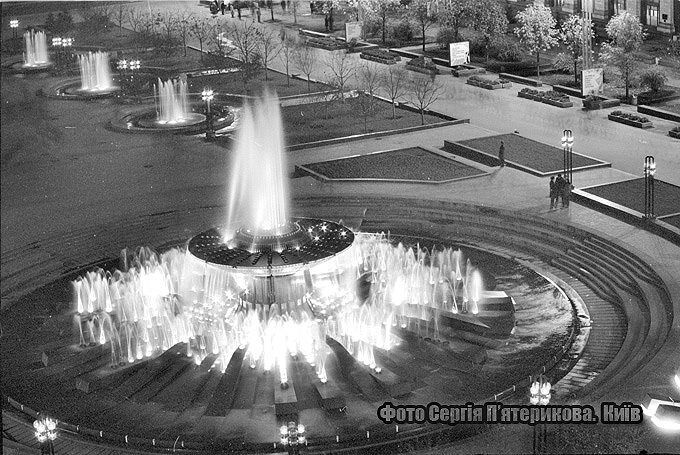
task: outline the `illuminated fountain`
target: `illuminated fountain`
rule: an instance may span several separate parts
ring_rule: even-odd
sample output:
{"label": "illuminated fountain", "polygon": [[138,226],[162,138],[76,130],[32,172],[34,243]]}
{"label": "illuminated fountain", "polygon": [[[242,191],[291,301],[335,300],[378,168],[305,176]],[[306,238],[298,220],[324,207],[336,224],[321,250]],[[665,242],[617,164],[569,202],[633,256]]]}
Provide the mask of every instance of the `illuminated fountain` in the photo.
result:
{"label": "illuminated fountain", "polygon": [[199,123],[205,121],[205,115],[192,112],[189,104],[188,97],[187,83],[185,79],[171,79],[164,82],[159,78],[158,83],[154,88],[157,112],[156,121],[157,125],[166,125],[171,126],[193,124]]}
{"label": "illuminated fountain", "polygon": [[288,184],[278,99],[267,95],[254,106],[246,106],[234,156],[226,227],[210,229],[192,238],[185,248],[176,248],[159,255],[143,247],[133,254],[123,253],[123,272],[90,272],[74,282],[76,318],[81,344],[111,342],[112,364],[131,363],[156,354],[184,341],[187,352],[198,364],[209,355],[216,355],[224,370],[237,349],[243,350],[251,367],[277,371],[281,386],[288,387],[288,358],[300,355],[314,367],[321,383],[327,380],[325,361],[330,349],[326,340],[331,337],[359,362],[376,372],[382,371],[374,356],[374,348],[388,350],[397,342],[391,333],[396,328],[408,328],[423,337],[442,340],[455,325],[449,321],[475,321],[485,296],[479,274],[457,249],[431,250],[392,244],[385,234],[355,233],[340,224],[324,220],[290,217],[288,213]]}
{"label": "illuminated fountain", "polygon": [[49,60],[47,49],[47,42],[45,33],[42,31],[29,30],[24,33],[25,50],[23,68],[44,68],[49,66],[52,64]]}
{"label": "illuminated fountain", "polygon": [[90,52],[79,56],[79,61],[81,77],[81,91],[101,93],[109,93],[119,88],[114,86],[109,63],[109,58],[108,53],[99,51],[95,52]]}

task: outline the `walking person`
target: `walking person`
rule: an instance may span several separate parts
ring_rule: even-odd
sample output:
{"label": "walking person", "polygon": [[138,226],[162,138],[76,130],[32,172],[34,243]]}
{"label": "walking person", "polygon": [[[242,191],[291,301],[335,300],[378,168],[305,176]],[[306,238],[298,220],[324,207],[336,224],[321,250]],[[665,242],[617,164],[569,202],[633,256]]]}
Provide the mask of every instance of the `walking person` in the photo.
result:
{"label": "walking person", "polygon": [[220,3],[221,16],[225,14],[226,7],[226,3],[225,5],[224,0],[221,0]]}
{"label": "walking person", "polygon": [[241,20],[242,20],[241,5],[240,1],[239,1],[236,6],[237,10],[238,19]]}
{"label": "walking person", "polygon": [[256,12],[257,16],[257,22],[260,23],[261,23],[261,9],[258,5]]}
{"label": "walking person", "polygon": [[502,141],[500,142],[499,153],[498,158],[500,163],[500,167],[504,167],[505,165],[505,156],[504,158],[505,153],[505,149],[504,142]]}
{"label": "walking person", "polygon": [[235,14],[234,16],[234,8],[232,3],[230,1],[229,6],[229,8],[231,16],[231,18],[234,18]]}
{"label": "walking person", "polygon": [[557,208],[557,204],[558,196],[557,188],[554,176],[551,176],[549,185],[550,189],[549,195],[550,199],[550,209],[552,210]]}

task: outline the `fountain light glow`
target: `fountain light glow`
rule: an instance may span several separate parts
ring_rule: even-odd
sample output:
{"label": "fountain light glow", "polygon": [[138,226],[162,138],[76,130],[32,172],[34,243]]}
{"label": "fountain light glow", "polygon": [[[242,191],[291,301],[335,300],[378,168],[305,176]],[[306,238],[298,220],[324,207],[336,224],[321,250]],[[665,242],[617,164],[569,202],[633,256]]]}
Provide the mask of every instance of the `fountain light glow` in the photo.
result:
{"label": "fountain light glow", "polygon": [[109,56],[107,52],[96,51],[98,52],[90,52],[79,56],[79,61],[81,76],[81,90],[91,92],[109,92],[115,89],[111,73],[109,62]]}
{"label": "fountain light glow", "polygon": [[24,33],[25,50],[24,55],[24,67],[29,67],[27,68],[46,66],[50,63],[47,50],[46,32],[30,30]]}
{"label": "fountain light glow", "polygon": [[[393,245],[385,234],[356,233],[332,221],[288,217],[288,189],[283,138],[278,100],[272,95],[266,95],[252,106],[246,105],[233,163],[226,229],[215,228],[193,237],[184,248],[175,248],[159,255],[146,248],[123,252],[122,270],[111,273],[100,270],[88,273],[74,282],[74,303],[82,343],[111,342],[112,364],[142,360],[179,343],[186,343],[186,352],[198,364],[211,353],[218,354],[219,364],[226,369],[235,350],[244,348],[250,367],[276,371],[284,388],[288,380],[288,358],[300,356],[313,367],[320,382],[327,382],[326,359],[330,351],[327,340],[334,339],[360,362],[379,373],[374,348],[388,350],[398,343],[392,327],[408,328],[423,337],[440,338],[439,316],[467,311],[470,298],[474,315],[483,299],[481,276],[457,249],[430,250],[416,246]],[[164,121],[176,121],[184,115],[185,81],[159,82]]]}
{"label": "fountain light glow", "polygon": [[159,77],[158,83],[155,87],[158,113],[157,120],[159,124],[178,124],[183,123],[189,119],[191,112],[188,101],[188,93],[186,80],[181,78],[162,81]]}

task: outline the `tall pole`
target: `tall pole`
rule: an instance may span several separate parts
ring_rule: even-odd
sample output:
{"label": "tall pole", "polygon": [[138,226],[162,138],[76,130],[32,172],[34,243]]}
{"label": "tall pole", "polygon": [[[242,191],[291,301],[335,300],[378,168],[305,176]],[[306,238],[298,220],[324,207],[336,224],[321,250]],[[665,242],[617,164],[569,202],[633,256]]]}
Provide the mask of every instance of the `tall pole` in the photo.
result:
{"label": "tall pole", "polygon": [[570,184],[573,184],[573,145],[574,139],[572,131],[566,128],[563,132],[562,142],[563,150],[563,172],[566,178]]}
{"label": "tall pole", "polygon": [[645,197],[645,209],[644,218],[649,219],[654,218],[654,176],[656,169],[655,161],[653,156],[645,156],[644,175]]}

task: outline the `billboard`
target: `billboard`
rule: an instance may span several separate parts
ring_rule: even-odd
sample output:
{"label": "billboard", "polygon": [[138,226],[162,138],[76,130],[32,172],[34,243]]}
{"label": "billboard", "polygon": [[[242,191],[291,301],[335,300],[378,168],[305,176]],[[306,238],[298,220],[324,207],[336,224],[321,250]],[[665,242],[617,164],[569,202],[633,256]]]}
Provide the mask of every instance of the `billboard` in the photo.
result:
{"label": "billboard", "polygon": [[603,90],[603,68],[593,68],[591,69],[587,69],[582,71],[582,96],[593,95],[598,95],[602,94]]}
{"label": "billboard", "polygon": [[454,66],[468,64],[470,63],[469,41],[463,41],[465,42],[449,43],[450,59],[450,66]]}
{"label": "billboard", "polygon": [[346,42],[348,42],[355,38],[358,40],[361,39],[362,31],[362,22],[347,22],[345,25],[346,38]]}

